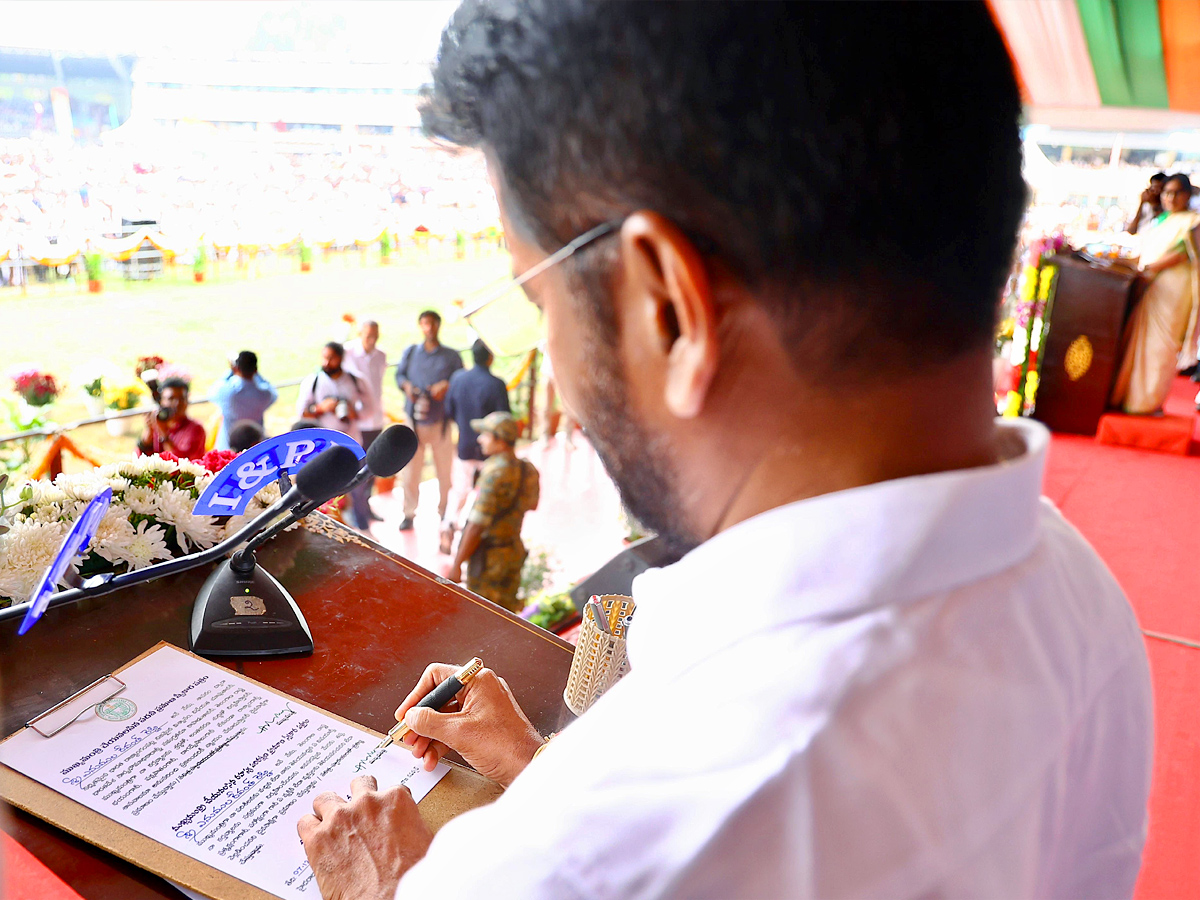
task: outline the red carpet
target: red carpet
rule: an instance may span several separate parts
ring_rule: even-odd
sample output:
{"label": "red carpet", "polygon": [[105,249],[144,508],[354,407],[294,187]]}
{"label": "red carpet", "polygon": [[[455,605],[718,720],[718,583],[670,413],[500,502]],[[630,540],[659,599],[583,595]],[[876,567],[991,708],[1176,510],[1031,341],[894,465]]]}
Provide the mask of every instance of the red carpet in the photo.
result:
{"label": "red carpet", "polygon": [[79,894],[70,888],[39,860],[9,835],[0,830],[0,875],[0,896],[12,900],[82,900]]}
{"label": "red carpet", "polygon": [[[1055,435],[1051,445],[1044,492],[1089,540],[1125,588],[1144,630],[1166,633],[1200,643],[1200,457],[1194,440],[1189,457],[1102,445],[1087,437]],[[1197,726],[1196,690],[1200,683],[1200,650],[1147,638],[1156,698],[1156,746],[1149,835],[1137,898],[1200,898],[1200,730]],[[1193,416],[1197,385],[1179,378],[1165,409],[1169,414]]]}

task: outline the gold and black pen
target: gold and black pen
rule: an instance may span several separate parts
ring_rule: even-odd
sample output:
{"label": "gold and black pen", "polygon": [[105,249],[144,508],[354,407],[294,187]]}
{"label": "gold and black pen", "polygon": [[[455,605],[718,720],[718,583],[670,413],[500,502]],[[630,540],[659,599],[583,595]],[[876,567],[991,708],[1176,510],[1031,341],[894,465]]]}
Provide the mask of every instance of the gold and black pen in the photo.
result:
{"label": "gold and black pen", "polygon": [[[461,689],[473,679],[483,667],[481,658],[475,657],[447,679],[437,686],[415,706],[437,710],[449,703]],[[389,731],[377,749],[381,750],[394,743],[398,743],[410,730],[406,723],[401,721]]]}

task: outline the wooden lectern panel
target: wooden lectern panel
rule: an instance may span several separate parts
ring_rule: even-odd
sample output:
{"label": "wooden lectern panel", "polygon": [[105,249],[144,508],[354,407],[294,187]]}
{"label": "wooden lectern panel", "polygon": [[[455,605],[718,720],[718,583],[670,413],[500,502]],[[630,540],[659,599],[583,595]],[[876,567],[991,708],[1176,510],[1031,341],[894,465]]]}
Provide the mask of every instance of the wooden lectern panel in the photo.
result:
{"label": "wooden lectern panel", "polygon": [[1106,408],[1120,361],[1123,331],[1137,277],[1131,271],[1104,267],[1066,256],[1053,259],[1059,270],[1046,342],[1040,353],[1039,380],[1034,416],[1054,431],[1093,435]]}
{"label": "wooden lectern panel", "polygon": [[[506,679],[532,723],[544,734],[558,730],[573,718],[561,698],[572,660],[572,646],[458,586],[451,586],[429,572],[327,518],[313,516],[310,526],[280,536],[258,551],[258,561],[292,593],[310,625],[316,649],[310,657],[225,661],[229,668],[380,732],[394,724],[393,711],[430,661],[463,662],[477,655]],[[48,611],[25,637],[15,635],[20,618],[0,622],[0,685],[3,691],[2,733],[9,734],[37,714],[164,640],[186,648],[193,600],[213,566],[206,567],[76,605]],[[6,830],[88,900],[180,896],[163,882],[24,813],[10,812]]]}

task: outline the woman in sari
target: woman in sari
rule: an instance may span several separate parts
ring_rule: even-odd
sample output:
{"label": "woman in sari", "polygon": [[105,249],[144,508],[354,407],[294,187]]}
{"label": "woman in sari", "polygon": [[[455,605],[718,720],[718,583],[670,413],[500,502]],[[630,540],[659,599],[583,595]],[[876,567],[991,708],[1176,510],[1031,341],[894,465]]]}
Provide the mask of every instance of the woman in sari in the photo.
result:
{"label": "woman in sari", "polygon": [[1196,362],[1196,336],[1197,312],[1200,307],[1200,251],[1200,214],[1188,210],[1192,187],[1186,175],[1178,174],[1168,178],[1161,195],[1163,212],[1143,235],[1140,262],[1142,276],[1147,282],[1142,299],[1131,317],[1127,347],[1116,379],[1111,404],[1130,414],[1155,414],[1160,412],[1178,370]]}

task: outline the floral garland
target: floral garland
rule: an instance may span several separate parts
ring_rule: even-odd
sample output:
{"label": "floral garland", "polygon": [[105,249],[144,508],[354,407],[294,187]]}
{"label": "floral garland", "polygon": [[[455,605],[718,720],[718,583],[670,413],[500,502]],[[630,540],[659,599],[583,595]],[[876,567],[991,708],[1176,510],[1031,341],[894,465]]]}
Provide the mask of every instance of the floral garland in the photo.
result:
{"label": "floral garland", "polygon": [[1013,417],[1030,414],[1034,408],[1039,380],[1039,351],[1049,330],[1050,310],[1058,267],[1051,260],[1067,246],[1064,236],[1059,233],[1039,238],[1032,242],[1024,255],[1017,284],[1012,340],[1009,361],[1019,372],[1015,389],[1008,393],[1003,411],[1005,416]]}
{"label": "floral garland", "polygon": [[122,573],[212,546],[232,534],[280,498],[279,487],[274,483],[264,488],[252,501],[244,514],[227,520],[191,514],[196,500],[211,479],[235,454],[220,450],[194,462],[167,455],[142,457],[130,461],[105,465],[85,474],[61,474],[52,481],[29,481],[18,490],[16,503],[10,503],[2,515],[7,532],[0,534],[0,607],[25,601],[62,543],[72,522],[94,496],[108,486],[114,491],[112,501],[85,556],[74,559],[67,572],[84,577],[107,572]]}

